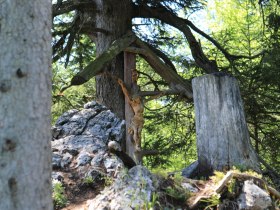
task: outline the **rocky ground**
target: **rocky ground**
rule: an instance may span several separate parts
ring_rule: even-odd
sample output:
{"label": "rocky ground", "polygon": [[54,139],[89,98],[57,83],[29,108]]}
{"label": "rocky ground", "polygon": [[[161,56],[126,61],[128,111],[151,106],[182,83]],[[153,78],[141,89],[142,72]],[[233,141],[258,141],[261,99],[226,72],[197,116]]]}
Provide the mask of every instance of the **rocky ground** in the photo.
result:
{"label": "rocky ground", "polygon": [[[194,180],[186,177],[182,177],[181,173],[173,177],[163,177],[153,174],[143,166],[136,166],[128,170],[124,165],[122,160],[108,150],[108,143],[113,141],[119,144],[125,133],[125,122],[116,117],[117,116],[105,107],[94,102],[86,103],[83,110],[71,110],[63,114],[57,121],[52,130],[53,134],[52,144],[53,158],[52,162],[53,168],[52,178],[54,189],[55,209],[81,210],[86,209],[92,210],[105,209],[185,209],[193,208],[198,209],[277,209],[277,198],[279,203],[280,195],[259,178],[254,175],[250,175],[233,171],[226,174],[220,173],[220,180],[213,178],[207,181]],[[184,170],[183,175],[188,176],[188,170]]]}

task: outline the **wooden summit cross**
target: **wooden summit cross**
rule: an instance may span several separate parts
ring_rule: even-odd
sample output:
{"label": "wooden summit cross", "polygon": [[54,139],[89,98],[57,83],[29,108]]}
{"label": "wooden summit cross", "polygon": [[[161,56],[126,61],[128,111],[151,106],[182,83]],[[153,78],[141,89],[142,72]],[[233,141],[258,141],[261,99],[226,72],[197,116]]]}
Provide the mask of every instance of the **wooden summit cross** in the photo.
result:
{"label": "wooden summit cross", "polygon": [[[177,73],[175,68],[165,55],[158,53],[156,49],[141,40],[133,32],[129,32],[113,42],[108,49],[101,54],[87,66],[73,77],[70,84],[60,90],[63,91],[74,85],[80,85],[86,82],[93,77],[103,73],[104,67],[108,63],[112,61],[119,53],[124,52],[124,84],[128,91],[133,86],[132,71],[136,66],[136,54],[138,54],[168,83],[170,90],[163,91],[166,94],[179,94],[185,97],[188,103],[194,99],[194,103],[196,114],[196,125],[198,157],[198,170],[203,173],[207,174],[214,170],[221,170],[230,168],[233,165],[240,164],[249,168],[259,171],[259,166],[257,157],[251,146],[249,137],[240,94],[237,82],[231,77],[227,75],[211,74],[201,77],[195,78],[192,85],[189,80],[185,80]],[[138,163],[139,163],[144,155],[156,154],[155,150],[149,151],[142,151],[140,141],[138,147],[138,152],[132,135],[128,133],[129,126],[126,127],[126,143],[123,144],[123,150]],[[128,125],[132,120],[134,113],[126,96],[125,111],[125,119]],[[156,95],[153,93],[145,93],[141,91],[139,96],[143,97]]]}
{"label": "wooden summit cross", "polygon": [[[129,99],[125,98],[125,111],[126,131],[126,135],[125,148],[122,149],[131,157],[134,157],[135,152],[135,148],[133,142],[133,137],[130,133],[129,135],[128,128],[129,128],[128,123],[130,123],[134,115],[133,111],[131,107],[128,102],[128,100]],[[136,69],[136,56],[134,53],[124,52],[124,82],[129,89],[133,88],[132,87],[132,73],[131,69]]]}

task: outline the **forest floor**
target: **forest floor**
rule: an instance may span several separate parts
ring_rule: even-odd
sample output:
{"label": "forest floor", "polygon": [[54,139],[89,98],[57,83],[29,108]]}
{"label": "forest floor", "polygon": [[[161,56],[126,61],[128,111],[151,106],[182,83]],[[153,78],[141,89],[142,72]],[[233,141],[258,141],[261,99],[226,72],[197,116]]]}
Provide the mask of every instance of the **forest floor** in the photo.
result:
{"label": "forest floor", "polygon": [[77,171],[73,170],[74,171],[62,172],[61,173],[64,179],[63,181],[64,185],[64,192],[65,196],[67,199],[67,206],[63,208],[57,207],[54,209],[59,210],[86,210],[88,205],[87,201],[94,198],[95,197],[104,189],[105,185],[104,180],[99,181],[101,182],[95,183],[86,183],[79,177]]}

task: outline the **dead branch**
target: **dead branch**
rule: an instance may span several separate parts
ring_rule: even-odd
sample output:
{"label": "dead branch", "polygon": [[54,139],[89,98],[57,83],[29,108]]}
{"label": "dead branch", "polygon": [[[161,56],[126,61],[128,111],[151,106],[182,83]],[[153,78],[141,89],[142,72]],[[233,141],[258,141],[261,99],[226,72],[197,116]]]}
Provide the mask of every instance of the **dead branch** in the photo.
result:
{"label": "dead branch", "polygon": [[217,194],[222,192],[229,182],[230,181],[235,178],[236,179],[244,181],[245,180],[252,180],[259,185],[261,185],[263,189],[265,189],[269,192],[272,197],[273,195],[276,199],[280,200],[280,193],[272,187],[267,184],[263,179],[259,178],[258,177],[243,173],[239,173],[231,171],[228,171],[226,175],[223,178],[217,185],[212,184],[206,185],[204,189],[196,195],[190,198],[188,201],[190,209],[191,209],[195,208],[202,199],[207,199],[211,197],[212,195]]}

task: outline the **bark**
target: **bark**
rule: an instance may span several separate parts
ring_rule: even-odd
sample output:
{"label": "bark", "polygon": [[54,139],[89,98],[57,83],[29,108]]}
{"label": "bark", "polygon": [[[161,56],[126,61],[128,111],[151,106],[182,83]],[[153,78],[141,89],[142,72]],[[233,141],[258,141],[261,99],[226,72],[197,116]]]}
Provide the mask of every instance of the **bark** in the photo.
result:
{"label": "bark", "polygon": [[250,139],[244,114],[242,102],[238,85],[236,79],[228,75],[218,73],[195,78],[193,81],[193,89],[196,121],[197,144],[199,167],[199,174],[209,174],[214,170],[227,170],[234,165],[252,169],[260,173],[259,165],[256,154],[253,149],[250,143]]}
{"label": "bark", "polygon": [[50,119],[51,93],[51,73],[50,69],[51,63],[51,2],[43,0],[16,0],[12,1],[1,1],[0,6],[0,91],[0,99],[1,103],[0,114],[0,210],[48,210],[53,208],[51,194],[51,155],[50,142],[51,138],[50,127],[51,123]]}
{"label": "bark", "polygon": [[[96,49],[97,55],[99,55],[106,50],[107,50],[111,43],[126,33],[131,27],[131,19],[132,8],[131,1],[129,0],[116,1],[112,0],[96,0],[96,7],[98,11],[95,16],[96,24],[96,28],[101,28],[108,33],[97,33],[96,42]],[[114,112],[120,117],[124,120],[124,109],[125,105],[124,98],[123,94],[119,86],[116,81],[112,78],[107,76],[102,75],[96,77],[96,92],[98,101],[104,104]],[[110,73],[123,80],[124,75],[123,71],[124,67],[124,58],[123,53],[120,53],[104,70]]]}

